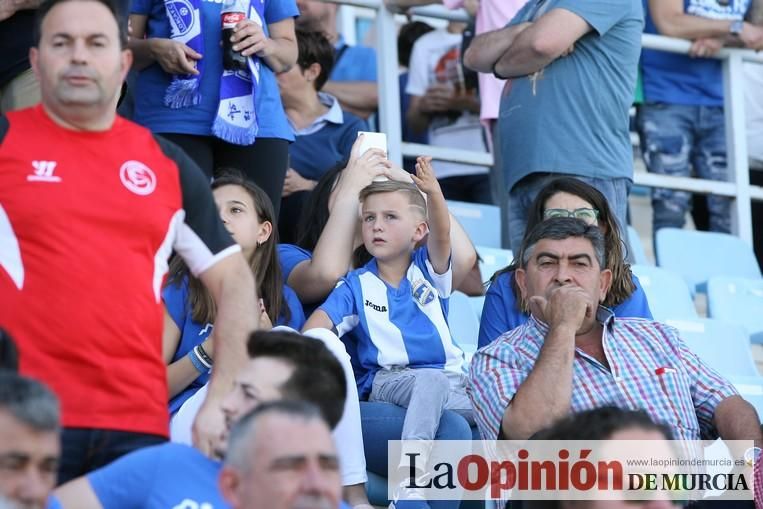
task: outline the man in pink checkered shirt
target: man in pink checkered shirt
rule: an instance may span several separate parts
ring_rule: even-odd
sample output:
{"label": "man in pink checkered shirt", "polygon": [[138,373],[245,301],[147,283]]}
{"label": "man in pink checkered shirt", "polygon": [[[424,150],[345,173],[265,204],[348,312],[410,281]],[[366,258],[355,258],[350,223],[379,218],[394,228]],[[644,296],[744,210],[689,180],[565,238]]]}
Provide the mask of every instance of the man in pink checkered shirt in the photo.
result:
{"label": "man in pink checkered shirt", "polygon": [[599,229],[572,218],[555,218],[540,223],[525,240],[516,277],[523,299],[529,302],[531,317],[528,323],[504,334],[476,353],[471,364],[469,392],[483,439],[525,439],[570,413],[606,405],[645,410],[654,420],[670,427],[676,439],[693,440],[719,437],[732,440],[754,440],[760,446],[762,437],[758,416],[753,407],[740,397],[733,386],[690,351],[672,327],[643,319],[615,317],[610,310],[600,305],[610,285],[611,273],[607,268],[602,235]]}

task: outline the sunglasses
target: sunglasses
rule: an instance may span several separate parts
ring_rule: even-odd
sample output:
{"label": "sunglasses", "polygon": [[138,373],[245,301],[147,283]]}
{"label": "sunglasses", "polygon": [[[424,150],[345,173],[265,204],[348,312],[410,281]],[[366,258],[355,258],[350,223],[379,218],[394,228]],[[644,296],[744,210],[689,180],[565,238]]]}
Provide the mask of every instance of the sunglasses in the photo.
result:
{"label": "sunglasses", "polygon": [[593,223],[597,222],[599,216],[599,212],[597,209],[589,208],[580,208],[572,210],[555,208],[550,209],[546,209],[543,215],[544,219],[563,217],[570,217],[580,219],[588,223]]}

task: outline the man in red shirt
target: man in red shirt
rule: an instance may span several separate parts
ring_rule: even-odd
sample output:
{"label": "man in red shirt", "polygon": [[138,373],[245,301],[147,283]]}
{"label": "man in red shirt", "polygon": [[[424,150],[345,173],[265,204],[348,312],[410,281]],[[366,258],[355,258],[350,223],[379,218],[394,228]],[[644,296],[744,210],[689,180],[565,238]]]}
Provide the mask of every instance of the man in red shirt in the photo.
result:
{"label": "man in red shirt", "polygon": [[256,295],[252,275],[240,251],[220,221],[206,180],[193,162],[176,147],[114,113],[120,87],[132,61],[112,0],[51,0],[40,7],[35,46],[29,56],[41,88],[42,105],[0,116],[0,323],[18,342],[21,372],[44,380],[61,397],[64,429],[61,480],[81,475],[131,450],[166,439],[168,428],[166,373],[161,350],[162,318],[160,292],[170,253],[176,251],[211,292],[217,304],[214,352],[208,352],[215,365],[208,396],[194,425],[194,439],[202,451],[210,452],[224,425],[219,403],[246,357],[244,345],[249,332],[257,326]]}

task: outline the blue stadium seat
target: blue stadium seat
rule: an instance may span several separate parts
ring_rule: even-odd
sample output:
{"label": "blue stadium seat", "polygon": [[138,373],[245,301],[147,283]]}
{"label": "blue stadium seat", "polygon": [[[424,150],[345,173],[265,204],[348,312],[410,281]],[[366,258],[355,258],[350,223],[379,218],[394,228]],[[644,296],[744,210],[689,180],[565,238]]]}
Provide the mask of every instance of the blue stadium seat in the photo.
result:
{"label": "blue stadium seat", "polygon": [[754,279],[719,277],[709,279],[707,287],[708,297],[708,316],[740,324],[744,326],[750,336],[750,341],[763,345],[763,279]]}
{"label": "blue stadium seat", "polygon": [[664,321],[671,319],[693,319],[698,317],[690,291],[685,281],[678,275],[668,270],[653,266],[645,265],[632,265],[631,270],[638,278],[646,295],[650,309],[655,320]]}
{"label": "blue stadium seat", "polygon": [[472,356],[477,348],[477,343],[479,328],[479,321],[473,309],[469,297],[458,291],[456,291],[451,294],[449,301],[448,322],[452,338],[456,343],[465,353],[467,362],[470,361]]}
{"label": "blue stadium seat", "polygon": [[628,243],[630,247],[630,252],[631,258],[635,264],[644,265],[653,265],[647,258],[644,248],[638,233],[630,224],[627,228]]}
{"label": "blue stadium seat", "polygon": [[448,200],[447,204],[450,212],[458,221],[463,227],[475,245],[479,245],[497,248],[501,248],[501,223],[500,210],[497,206],[464,202]]}
{"label": "blue stadium seat", "polygon": [[708,279],[715,276],[741,277],[754,279],[761,278],[761,271],[751,246],[737,237],[728,234],[688,230],[673,228],[663,228],[657,231],[655,251],[658,265],[682,275],[693,292],[705,292]]}
{"label": "blue stadium seat", "polygon": [[740,325],[734,323],[713,319],[700,318],[692,320],[667,320],[666,323],[678,329],[681,337],[693,352],[699,356],[704,362],[725,376],[758,376],[759,374],[752,357],[750,349],[750,344],[746,330]]}
{"label": "blue stadium seat", "polygon": [[508,266],[513,260],[514,256],[512,250],[497,248],[493,248],[488,246],[476,245],[476,250],[480,258],[479,266],[483,281],[487,281],[492,277],[494,273]]}

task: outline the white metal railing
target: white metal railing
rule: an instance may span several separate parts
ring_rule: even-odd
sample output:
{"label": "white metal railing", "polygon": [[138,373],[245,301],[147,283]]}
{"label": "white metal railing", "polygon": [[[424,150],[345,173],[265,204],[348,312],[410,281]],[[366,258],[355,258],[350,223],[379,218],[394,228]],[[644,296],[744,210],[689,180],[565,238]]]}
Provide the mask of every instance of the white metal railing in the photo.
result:
{"label": "white metal railing", "polygon": [[[733,232],[748,243],[752,244],[751,199],[763,201],[763,186],[750,186],[745,119],[743,63],[747,61],[763,63],[763,55],[749,50],[724,48],[714,57],[723,61],[726,132],[727,145],[728,183],[694,178],[674,177],[649,173],[634,173],[634,184],[638,185],[689,191],[702,194],[713,194],[735,198],[732,209]],[[492,155],[483,151],[462,150],[401,142],[400,92],[398,83],[397,46],[397,26],[395,15],[384,7],[382,0],[324,0],[340,4],[366,8],[375,10],[377,59],[379,82],[379,120],[380,131],[387,133],[389,158],[399,164],[404,156],[430,155],[436,159],[491,167],[493,160]],[[691,43],[685,40],[649,34],[643,34],[642,45],[646,48],[684,54],[688,53]],[[441,5],[412,8],[414,15],[440,19],[459,20],[467,19],[464,11],[450,11]]]}

